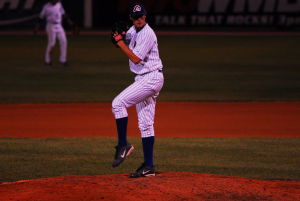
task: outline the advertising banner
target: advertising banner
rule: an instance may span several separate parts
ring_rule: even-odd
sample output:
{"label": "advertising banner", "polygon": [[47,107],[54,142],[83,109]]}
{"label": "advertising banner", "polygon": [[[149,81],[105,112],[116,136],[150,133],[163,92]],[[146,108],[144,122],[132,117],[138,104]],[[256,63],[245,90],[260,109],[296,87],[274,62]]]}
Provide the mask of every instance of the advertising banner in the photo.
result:
{"label": "advertising banner", "polygon": [[[186,27],[209,26],[222,27],[226,26],[241,27],[249,26],[254,27],[271,27],[269,26],[281,27],[300,26],[300,0],[149,0],[144,2],[146,7],[149,11],[149,17],[152,23],[157,26]],[[124,0],[118,0],[117,5],[116,12],[120,14],[126,13],[126,9],[131,2]]]}

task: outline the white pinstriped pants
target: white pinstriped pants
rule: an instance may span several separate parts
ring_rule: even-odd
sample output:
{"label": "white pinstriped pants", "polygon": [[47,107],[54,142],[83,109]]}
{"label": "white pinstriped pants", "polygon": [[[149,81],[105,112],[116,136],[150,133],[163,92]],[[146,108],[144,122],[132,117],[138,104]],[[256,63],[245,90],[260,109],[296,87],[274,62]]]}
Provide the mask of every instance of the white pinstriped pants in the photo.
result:
{"label": "white pinstriped pants", "polygon": [[63,63],[67,61],[67,40],[65,32],[61,24],[50,24],[48,23],[46,27],[46,31],[48,36],[48,42],[45,55],[45,62],[47,63],[51,62],[51,52],[53,49],[56,43],[56,39],[58,39],[60,44],[60,56],[59,60],[62,64]]}
{"label": "white pinstriped pants", "polygon": [[138,124],[141,134],[142,138],[154,136],[154,126],[153,128],[155,112],[156,99],[162,87],[164,82],[164,78],[163,73],[157,70],[143,75],[137,75],[135,78],[135,82],[129,86],[124,90],[117,96],[115,98],[112,103],[112,109],[115,119],[123,118],[128,116],[127,110],[126,108],[136,105],[136,109],[138,117]]}

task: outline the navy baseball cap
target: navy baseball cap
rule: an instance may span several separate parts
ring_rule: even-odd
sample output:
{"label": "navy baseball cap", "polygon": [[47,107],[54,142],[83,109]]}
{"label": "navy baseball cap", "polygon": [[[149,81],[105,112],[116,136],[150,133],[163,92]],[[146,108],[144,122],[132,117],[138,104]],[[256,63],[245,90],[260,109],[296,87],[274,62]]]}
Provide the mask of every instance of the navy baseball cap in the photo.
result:
{"label": "navy baseball cap", "polygon": [[139,3],[135,3],[131,5],[129,9],[130,9],[129,12],[130,17],[135,18],[133,19],[137,19],[144,15],[148,14],[147,13],[143,4]]}

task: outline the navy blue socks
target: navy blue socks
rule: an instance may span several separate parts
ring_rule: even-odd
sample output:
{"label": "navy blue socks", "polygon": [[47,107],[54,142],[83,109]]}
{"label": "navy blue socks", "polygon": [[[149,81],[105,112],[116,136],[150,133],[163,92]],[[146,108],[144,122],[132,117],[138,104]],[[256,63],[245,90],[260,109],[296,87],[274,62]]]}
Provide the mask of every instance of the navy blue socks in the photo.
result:
{"label": "navy blue socks", "polygon": [[[143,138],[142,139],[143,150],[144,156],[144,162],[148,165],[152,167],[154,167],[153,157],[154,143],[155,139],[154,136],[149,137]],[[127,144],[127,131],[128,117],[123,117],[125,118],[116,119],[116,122],[118,134],[118,145],[119,147],[126,146]]]}
{"label": "navy blue socks", "polygon": [[155,139],[153,135],[152,137],[150,137],[142,138],[142,142],[144,155],[144,162],[148,165],[152,167],[154,167],[153,156],[154,143]]}
{"label": "navy blue socks", "polygon": [[118,134],[118,145],[119,147],[126,146],[127,144],[127,129],[128,117],[123,117],[125,118],[116,119],[117,130]]}

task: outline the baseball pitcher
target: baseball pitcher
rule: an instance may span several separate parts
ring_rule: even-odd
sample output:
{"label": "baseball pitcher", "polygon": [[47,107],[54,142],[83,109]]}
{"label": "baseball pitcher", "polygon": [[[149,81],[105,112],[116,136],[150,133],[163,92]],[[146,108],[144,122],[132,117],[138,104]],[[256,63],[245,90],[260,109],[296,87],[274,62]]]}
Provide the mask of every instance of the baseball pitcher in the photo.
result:
{"label": "baseball pitcher", "polygon": [[135,74],[135,81],[118,95],[115,98],[112,103],[112,110],[116,120],[118,136],[118,145],[116,146],[115,159],[112,164],[113,168],[119,166],[132,152],[134,148],[127,140],[127,127],[128,117],[127,108],[135,105],[138,118],[138,125],[140,130],[142,141],[144,157],[144,161],[140,167],[133,173],[129,175],[131,178],[155,176],[155,171],[153,159],[154,139],[154,122],[156,99],[164,83],[164,77],[162,72],[163,66],[159,54],[157,38],[154,32],[146,21],[146,11],[143,5],[144,4],[136,3],[132,5],[131,4],[129,16],[133,24],[128,31],[124,23],[119,23],[115,24],[112,33],[112,41],[129,59],[130,70]]}

